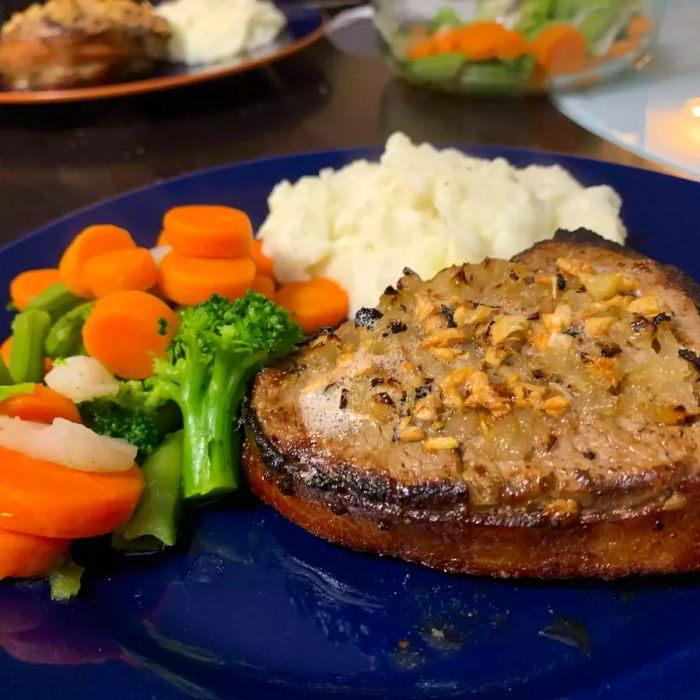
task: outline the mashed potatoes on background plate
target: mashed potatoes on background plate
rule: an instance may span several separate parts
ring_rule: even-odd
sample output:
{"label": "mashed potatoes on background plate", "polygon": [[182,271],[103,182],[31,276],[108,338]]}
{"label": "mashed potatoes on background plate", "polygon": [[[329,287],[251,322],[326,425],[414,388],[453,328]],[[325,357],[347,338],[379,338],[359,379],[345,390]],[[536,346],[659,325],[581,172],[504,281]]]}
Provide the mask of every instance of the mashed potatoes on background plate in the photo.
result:
{"label": "mashed potatoes on background plate", "polygon": [[265,252],[275,260],[275,274],[282,283],[326,275],[340,283],[349,292],[351,311],[374,305],[387,285],[394,284],[406,266],[428,279],[448,265],[481,261],[485,256],[509,258],[540,240],[551,238],[557,229],[588,228],[613,241],[623,243],[627,234],[620,217],[621,199],[610,186],[584,187],[560,166],[532,166],[516,169],[503,159],[489,160],[474,158],[453,149],[439,150],[427,144],[415,145],[404,135],[398,132],[390,137],[379,163],[359,160],[337,171],[329,169],[295,182],[279,182],[268,199],[269,214],[259,232]]}
{"label": "mashed potatoes on background plate", "polygon": [[170,60],[191,65],[209,64],[271,44],[286,24],[285,15],[269,0],[172,0],[156,7],[156,12],[169,22],[172,32],[172,37],[168,46]]}

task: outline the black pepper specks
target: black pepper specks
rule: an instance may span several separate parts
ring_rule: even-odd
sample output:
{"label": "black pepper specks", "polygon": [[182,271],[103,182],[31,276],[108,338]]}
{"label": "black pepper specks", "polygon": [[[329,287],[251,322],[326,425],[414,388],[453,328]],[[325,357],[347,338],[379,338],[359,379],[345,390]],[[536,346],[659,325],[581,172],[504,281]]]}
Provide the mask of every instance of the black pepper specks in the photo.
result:
{"label": "black pepper specks", "polygon": [[417,401],[427,397],[431,392],[434,379],[430,378],[426,378],[421,385],[415,391],[415,400]]}
{"label": "black pepper specks", "polygon": [[657,326],[664,322],[673,320],[669,314],[662,312],[658,314],[653,318],[653,323]]}
{"label": "black pepper specks", "polygon": [[696,370],[700,372],[700,356],[693,351],[687,348],[683,348],[678,351],[679,357],[691,363]]}
{"label": "black pepper specks", "polygon": [[389,285],[384,291],[384,294],[390,296],[396,296],[398,293],[397,288],[396,290],[393,286]]}
{"label": "black pepper specks", "polygon": [[591,450],[586,450],[582,452],[582,456],[586,459],[590,461],[591,461],[595,460],[596,456],[595,452]]}
{"label": "black pepper specks", "polygon": [[634,333],[639,333],[645,329],[652,325],[648,319],[643,316],[639,315],[635,315],[633,319],[630,323],[631,327]]}
{"label": "black pepper specks", "polygon": [[622,350],[618,344],[614,343],[603,343],[598,347],[600,347],[601,355],[606,358],[611,358],[616,356],[620,354]]}
{"label": "black pepper specks", "polygon": [[383,313],[375,308],[371,308],[363,307],[356,312],[355,319],[355,326],[365,328],[369,330],[373,329],[378,321],[383,317]]}
{"label": "black pepper specks", "polygon": [[348,391],[345,387],[341,391],[339,403],[339,408],[344,410],[347,406],[348,402]]}
{"label": "black pepper specks", "polygon": [[397,334],[405,332],[407,329],[407,325],[400,321],[396,320],[392,320],[389,324],[389,329],[392,334]]}
{"label": "black pepper specks", "polygon": [[448,328],[456,328],[457,326],[454,317],[455,310],[447,305],[441,305],[441,313],[443,317],[447,322]]}
{"label": "black pepper specks", "polygon": [[557,290],[562,291],[566,290],[567,285],[566,280],[562,274],[557,272],[556,281]]}

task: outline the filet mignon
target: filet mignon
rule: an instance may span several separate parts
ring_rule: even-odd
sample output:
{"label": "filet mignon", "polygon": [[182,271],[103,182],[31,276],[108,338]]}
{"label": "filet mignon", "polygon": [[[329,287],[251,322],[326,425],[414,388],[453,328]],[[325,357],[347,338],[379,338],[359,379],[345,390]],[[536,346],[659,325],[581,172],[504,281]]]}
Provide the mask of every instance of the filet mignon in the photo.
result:
{"label": "filet mignon", "polygon": [[449,268],[425,282],[408,270],[395,289],[388,288],[375,309],[365,309],[336,330],[322,333],[293,357],[259,374],[246,411],[245,465],[252,490],[287,517],[320,537],[358,549],[396,556],[452,572],[549,578],[584,576],[618,577],[634,573],[685,571],[700,568],[700,467],[697,450],[700,433],[700,323],[697,287],[681,273],[584,231],[562,233],[509,261],[495,260]]}

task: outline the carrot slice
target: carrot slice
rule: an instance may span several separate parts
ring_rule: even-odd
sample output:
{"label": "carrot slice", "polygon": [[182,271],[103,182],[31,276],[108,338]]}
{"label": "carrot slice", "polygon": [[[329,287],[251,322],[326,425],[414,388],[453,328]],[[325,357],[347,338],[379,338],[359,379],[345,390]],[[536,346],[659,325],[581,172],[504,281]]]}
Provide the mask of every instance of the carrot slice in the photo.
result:
{"label": "carrot slice", "polygon": [[45,268],[41,269],[29,270],[19,274],[11,281],[10,288],[10,292],[11,300],[20,311],[24,311],[31,300],[38,295],[54,284],[60,281],[60,274],[58,269],[54,268]]}
{"label": "carrot slice", "polygon": [[191,205],[173,208],[164,215],[163,225],[169,243],[175,251],[182,255],[205,258],[245,258],[249,253],[252,242],[252,226],[249,218],[243,211],[230,207],[211,205]]}
{"label": "carrot slice", "polygon": [[55,418],[62,418],[71,422],[80,423],[81,419],[75,403],[68,398],[45,386],[37,384],[33,389],[32,393],[17,395],[0,402],[0,414],[25,420],[51,424]]}
{"label": "carrot slice", "polygon": [[451,29],[447,29],[433,36],[433,41],[434,53],[438,54],[443,53],[450,53],[455,51],[458,49],[459,41],[459,35],[457,30]]}
{"label": "carrot slice", "polygon": [[[12,341],[12,336],[6,338],[0,346],[0,354],[5,364],[9,366],[10,360]],[[53,365],[51,358],[45,356],[44,361],[44,374],[47,374],[52,369]]]}
{"label": "carrot slice", "polygon": [[634,17],[629,21],[627,29],[627,34],[630,39],[641,38],[648,33],[654,28],[654,23],[653,19],[647,16],[642,15]]}
{"label": "carrot slice", "polygon": [[265,254],[262,249],[263,243],[261,239],[257,239],[253,241],[250,252],[250,255],[257,268],[257,274],[269,277],[274,278],[274,260]]}
{"label": "carrot slice", "polygon": [[427,57],[436,53],[436,45],[432,37],[429,37],[415,42],[409,50],[408,57],[415,60]]}
{"label": "carrot slice", "polygon": [[11,577],[31,577],[43,575],[49,572],[67,552],[70,546],[70,541],[65,539],[53,539],[41,537],[0,529],[0,579]]}
{"label": "carrot slice", "polygon": [[47,538],[70,539],[96,536],[110,532],[129,519],[140,497],[143,487],[143,479],[140,469],[135,465],[128,471],[105,473],[79,471],[46,461],[35,459],[0,446],[0,509],[4,529]]}
{"label": "carrot slice", "polygon": [[112,251],[92,258],[85,263],[83,280],[90,289],[93,296],[99,298],[116,291],[133,290],[146,291],[157,284],[158,269],[149,251],[144,248],[128,248]]}
{"label": "carrot slice", "polygon": [[227,259],[199,258],[182,255],[174,251],[165,256],[159,269],[159,286],[167,298],[181,305],[194,305],[206,300],[215,293],[233,300],[242,295],[250,288],[256,273],[256,267],[251,258]]}
{"label": "carrot slice", "polygon": [[496,56],[502,60],[513,60],[526,54],[529,50],[529,44],[525,37],[516,31],[507,31],[498,45],[496,51]]}
{"label": "carrot slice", "polygon": [[159,235],[157,241],[156,246],[159,247],[170,245],[170,241],[168,235],[168,231],[162,230]]}
{"label": "carrot slice", "polygon": [[583,64],[587,50],[587,45],[585,37],[578,28],[572,25],[563,23],[549,26],[540,33],[531,44],[531,49],[535,57],[537,64],[551,74],[561,74],[577,72]]}
{"label": "carrot slice", "polygon": [[271,277],[259,275],[252,280],[251,287],[252,290],[269,298],[269,299],[273,299],[275,294],[275,282]]}
{"label": "carrot slice", "polygon": [[457,30],[457,39],[455,49],[465,53],[470,60],[481,61],[495,58],[500,47],[508,37],[509,31],[499,23],[494,21],[480,21],[465,26]]}
{"label": "carrot slice", "polygon": [[335,282],[326,278],[316,278],[311,280],[302,282],[294,282],[284,285],[278,292],[275,298],[275,302],[289,311],[292,316],[302,327],[305,333],[310,333],[324,326],[336,326],[347,316],[349,301],[346,291]]}
{"label": "carrot slice", "polygon": [[631,38],[629,39],[622,39],[613,43],[607,54],[607,59],[616,60],[636,51],[640,48],[640,43],[638,38]]}
{"label": "carrot slice", "polygon": [[81,297],[90,298],[91,294],[90,287],[86,282],[84,276],[85,265],[90,259],[111,251],[137,247],[131,236],[125,229],[111,225],[95,225],[87,228],[77,235],[64,253],[59,265],[61,278],[71,292]]}
{"label": "carrot slice", "polygon": [[97,301],[83,328],[83,341],[88,354],[98,360],[114,374],[127,379],[143,379],[151,375],[154,357],[164,357],[166,348],[173,336],[177,323],[177,316],[166,303],[153,295],[140,291],[119,291],[106,295]]}

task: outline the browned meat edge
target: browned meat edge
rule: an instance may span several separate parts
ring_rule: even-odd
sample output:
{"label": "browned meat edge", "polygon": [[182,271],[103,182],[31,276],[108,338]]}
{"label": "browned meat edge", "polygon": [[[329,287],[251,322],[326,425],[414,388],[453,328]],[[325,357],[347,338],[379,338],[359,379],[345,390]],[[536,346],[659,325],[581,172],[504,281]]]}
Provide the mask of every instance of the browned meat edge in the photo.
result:
{"label": "browned meat edge", "polygon": [[[243,458],[253,492],[294,521],[320,536],[353,548],[398,556],[448,571],[507,576],[531,576],[549,578],[580,576],[614,577],[636,573],[687,571],[700,567],[700,483],[690,482],[674,486],[688,496],[687,504],[681,511],[664,513],[656,501],[624,511],[611,512],[565,527],[554,527],[538,513],[464,512],[468,496],[466,485],[448,481],[432,482],[406,487],[378,474],[362,472],[350,465],[336,465],[330,470],[323,465],[285,455],[267,438],[247,399],[243,410],[247,439]],[[641,260],[645,256],[582,229],[573,232],[559,231],[553,239],[540,243],[516,257],[515,261],[553,244],[597,246]],[[700,310],[700,287],[676,267],[656,265],[662,269],[667,282],[689,295]],[[619,488],[632,496],[644,483],[622,483]],[[449,555],[448,542],[454,551]]]}
{"label": "browned meat edge", "polygon": [[251,487],[256,495],[289,519],[317,536],[354,549],[398,557],[448,572],[518,578],[523,577],[549,579],[580,577],[616,578],[628,575],[693,571],[700,568],[700,491],[689,492],[686,506],[682,510],[642,515],[627,520],[560,527],[517,527],[494,524],[476,524],[458,519],[414,521],[406,517],[373,517],[364,510],[348,507],[344,510],[336,510],[320,499],[317,489],[301,485],[297,492],[287,490],[284,480],[269,470],[261,458],[254,440],[249,435],[244,448],[244,462]]}

